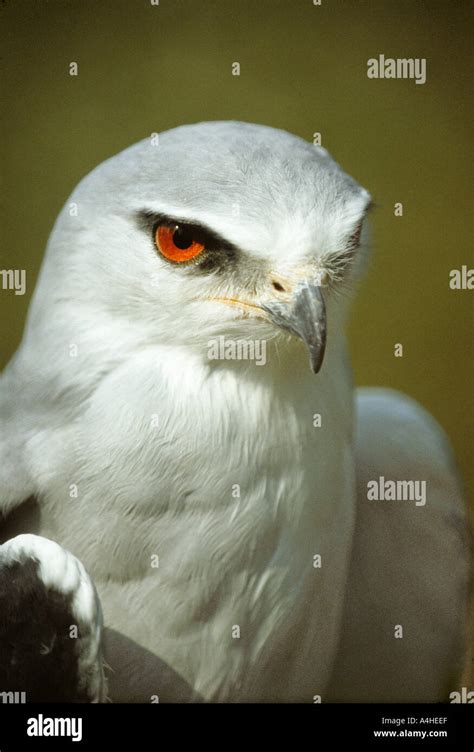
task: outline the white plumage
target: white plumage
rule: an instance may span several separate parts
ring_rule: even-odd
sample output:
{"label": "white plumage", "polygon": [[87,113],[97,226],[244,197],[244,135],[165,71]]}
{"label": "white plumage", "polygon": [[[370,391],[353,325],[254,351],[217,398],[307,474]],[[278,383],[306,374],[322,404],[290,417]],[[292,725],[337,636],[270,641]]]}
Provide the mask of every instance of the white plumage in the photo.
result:
{"label": "white plumage", "polygon": [[[344,334],[347,305],[367,260],[369,194],[348,177],[324,150],[281,131],[242,123],[206,123],[162,133],[158,145],[147,139],[101,165],[80,183],[61,213],[52,234],[21,346],[0,381],[2,509],[10,511],[31,495],[37,498],[41,515],[34,531],[71,551],[86,567],[98,590],[104,612],[106,657],[114,672],[109,678],[109,693],[114,700],[241,700],[384,699],[444,700],[461,662],[468,573],[465,515],[457,479],[439,429],[416,405],[391,392],[367,393],[358,398],[357,442],[354,438],[354,396]],[[206,263],[171,263],[153,244],[153,227],[170,221],[205,228],[218,244]],[[427,507],[366,501],[366,480],[380,476],[428,480]],[[268,363],[208,360],[208,342],[217,337],[266,341]],[[408,624],[403,640],[393,639],[394,624]],[[324,355],[323,313],[327,316],[327,343]],[[309,303],[319,314],[304,319]]]}

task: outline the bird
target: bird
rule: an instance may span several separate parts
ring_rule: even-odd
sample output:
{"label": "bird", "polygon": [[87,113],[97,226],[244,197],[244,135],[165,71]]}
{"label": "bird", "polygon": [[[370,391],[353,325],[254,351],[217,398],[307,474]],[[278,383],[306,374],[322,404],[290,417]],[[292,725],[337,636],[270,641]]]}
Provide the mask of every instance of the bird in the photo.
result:
{"label": "bird", "polygon": [[[16,571],[16,577],[1,577],[0,602],[9,605],[7,624],[0,622],[0,643],[19,610],[19,590],[46,615],[59,644],[69,623],[80,620],[78,587],[89,607],[82,621],[89,640],[81,646],[60,642],[73,675],[64,697],[100,702],[435,702],[445,700],[459,678],[464,658],[469,581],[470,540],[462,484],[448,439],[431,415],[414,400],[389,388],[354,388],[345,330],[350,308],[371,256],[371,194],[344,171],[326,149],[280,129],[235,120],[185,124],[145,139],[102,163],[81,181],[63,207],[51,234],[21,344],[0,378],[1,572]],[[369,499],[368,484],[379,479],[426,482],[426,503]],[[31,652],[44,650],[34,626],[13,651],[25,677],[36,671]],[[219,342],[230,357],[214,356]]]}

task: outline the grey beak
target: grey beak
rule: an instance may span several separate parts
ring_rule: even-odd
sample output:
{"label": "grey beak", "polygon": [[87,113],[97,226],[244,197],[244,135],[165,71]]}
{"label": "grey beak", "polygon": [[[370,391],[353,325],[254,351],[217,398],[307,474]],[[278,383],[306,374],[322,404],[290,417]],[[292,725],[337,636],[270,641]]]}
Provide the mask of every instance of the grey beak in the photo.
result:
{"label": "grey beak", "polygon": [[263,309],[268,313],[273,323],[294,334],[303,340],[308,348],[310,359],[310,366],[316,375],[319,371],[323,362],[326,343],[326,308],[320,287],[307,282],[301,282],[296,288],[289,302],[281,301],[272,301],[262,305]]}

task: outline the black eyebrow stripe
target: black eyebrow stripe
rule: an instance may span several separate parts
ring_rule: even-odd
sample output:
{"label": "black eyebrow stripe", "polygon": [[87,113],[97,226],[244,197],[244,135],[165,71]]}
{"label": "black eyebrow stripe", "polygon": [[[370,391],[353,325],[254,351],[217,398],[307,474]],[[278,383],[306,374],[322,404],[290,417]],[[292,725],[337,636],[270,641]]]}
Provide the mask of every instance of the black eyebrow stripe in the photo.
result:
{"label": "black eyebrow stripe", "polygon": [[139,212],[139,218],[142,224],[145,224],[147,228],[158,224],[162,224],[171,227],[177,225],[184,226],[193,230],[199,238],[204,240],[204,244],[208,249],[212,250],[212,248],[239,251],[238,247],[234,244],[207,226],[201,223],[181,217],[181,218],[171,216],[166,214],[145,209]]}

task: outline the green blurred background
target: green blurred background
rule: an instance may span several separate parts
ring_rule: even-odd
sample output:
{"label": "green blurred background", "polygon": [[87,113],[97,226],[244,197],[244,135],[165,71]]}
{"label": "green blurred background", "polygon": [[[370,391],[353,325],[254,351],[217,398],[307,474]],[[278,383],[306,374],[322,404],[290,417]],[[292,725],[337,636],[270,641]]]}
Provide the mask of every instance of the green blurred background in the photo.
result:
{"label": "green blurred background", "polygon": [[[322,142],[350,174],[371,191],[378,206],[373,215],[375,253],[371,267],[355,307],[350,336],[357,383],[389,385],[407,392],[428,408],[448,431],[468,486],[474,486],[472,455],[472,398],[473,356],[470,330],[473,292],[449,289],[449,271],[464,264],[472,266],[472,205],[469,160],[470,71],[469,3],[457,2],[323,0],[319,7],[310,0],[160,0],[156,7],[148,0],[7,0],[1,5],[4,33],[2,147],[5,181],[3,196],[3,251],[0,267],[27,269],[27,294],[23,297],[0,290],[2,330],[0,368],[6,363],[19,344],[27,310],[47,238],[58,211],[79,179],[103,160],[145,136],[180,124],[212,119],[239,119],[284,128],[310,141],[314,132],[322,133]],[[419,86],[412,80],[368,80],[367,60],[382,53],[387,57],[427,57],[427,83]],[[404,344],[404,358],[394,358],[394,343]],[[394,217],[394,203],[403,202],[404,217]],[[241,77],[231,76],[231,64],[240,62]],[[69,63],[79,64],[79,76],[69,76]]]}

